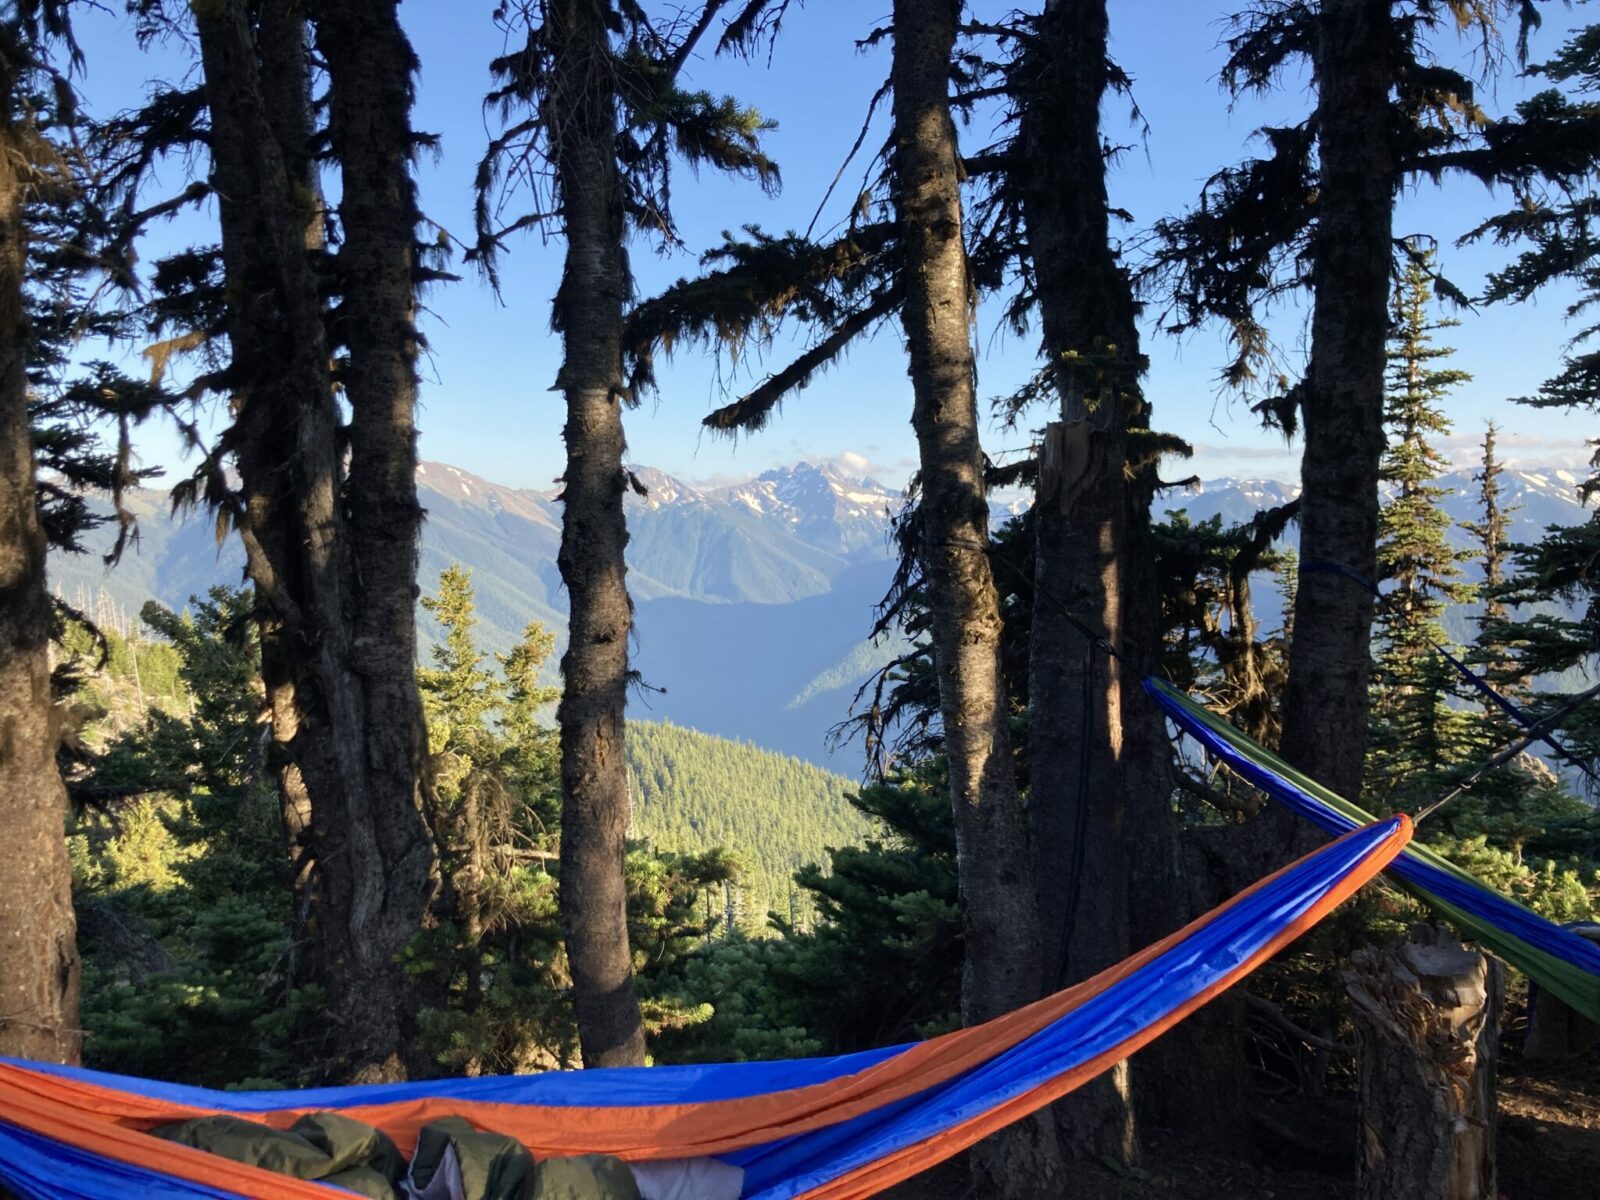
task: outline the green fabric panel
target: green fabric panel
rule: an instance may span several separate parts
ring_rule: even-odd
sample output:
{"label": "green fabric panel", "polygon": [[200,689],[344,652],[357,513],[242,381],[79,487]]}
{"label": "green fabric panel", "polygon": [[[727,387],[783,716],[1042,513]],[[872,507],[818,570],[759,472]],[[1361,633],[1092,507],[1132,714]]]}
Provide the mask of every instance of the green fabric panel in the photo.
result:
{"label": "green fabric panel", "polygon": [[411,1178],[417,1186],[424,1187],[430,1182],[447,1146],[454,1146],[459,1164],[465,1194],[473,1200],[520,1200],[533,1175],[534,1162],[530,1153],[521,1143],[507,1136],[478,1130],[465,1118],[449,1117],[432,1122],[422,1128],[411,1167]]}
{"label": "green fabric panel", "polygon": [[321,1178],[319,1182],[351,1191],[370,1200],[399,1200],[399,1194],[394,1183],[381,1172],[367,1166],[358,1166]]}
{"label": "green fabric panel", "polygon": [[[1529,976],[1542,987],[1591,1020],[1600,1023],[1600,979],[1574,965],[1556,957],[1451,904],[1427,890],[1399,879],[1394,881],[1450,921],[1462,932]],[[1183,693],[1158,680],[1157,687],[1246,758],[1273,772],[1334,810],[1359,823],[1368,824],[1376,817],[1316,782]],[[1427,846],[1414,841],[1404,852],[1473,886],[1493,890]],[[1526,909],[1512,897],[1503,898]]]}
{"label": "green fabric panel", "polygon": [[592,1155],[579,1157],[551,1159],[538,1163],[533,1180],[521,1200],[640,1200],[640,1193],[631,1170],[620,1160],[610,1156]]}
{"label": "green fabric panel", "polygon": [[297,1134],[271,1129],[256,1122],[230,1116],[214,1116],[151,1128],[152,1135],[236,1161],[303,1180],[319,1180],[327,1173],[331,1161],[325,1152]]}
{"label": "green fabric panel", "polygon": [[287,1131],[275,1130],[256,1122],[233,1116],[215,1116],[151,1128],[153,1135],[246,1164],[307,1181],[324,1182],[345,1188],[373,1200],[398,1200],[397,1186],[406,1165],[391,1140],[377,1129],[335,1113],[315,1113],[301,1118]]}
{"label": "green fabric panel", "polygon": [[359,1167],[372,1170],[396,1184],[404,1173],[405,1163],[391,1139],[374,1127],[333,1112],[320,1112],[304,1115],[291,1126],[291,1131],[323,1151],[330,1159],[329,1176]]}

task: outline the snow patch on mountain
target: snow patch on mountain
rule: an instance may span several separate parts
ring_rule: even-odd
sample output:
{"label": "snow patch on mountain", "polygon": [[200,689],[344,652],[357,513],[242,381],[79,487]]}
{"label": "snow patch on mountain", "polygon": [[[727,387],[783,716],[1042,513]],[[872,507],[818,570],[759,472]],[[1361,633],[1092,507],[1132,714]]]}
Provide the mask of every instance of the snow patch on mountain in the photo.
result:
{"label": "snow patch on mountain", "polygon": [[745,509],[760,517],[785,524],[811,545],[850,557],[883,549],[889,520],[901,499],[900,493],[870,478],[850,476],[831,463],[800,462],[792,466],[769,469],[756,478],[710,490],[709,497],[719,502]]}

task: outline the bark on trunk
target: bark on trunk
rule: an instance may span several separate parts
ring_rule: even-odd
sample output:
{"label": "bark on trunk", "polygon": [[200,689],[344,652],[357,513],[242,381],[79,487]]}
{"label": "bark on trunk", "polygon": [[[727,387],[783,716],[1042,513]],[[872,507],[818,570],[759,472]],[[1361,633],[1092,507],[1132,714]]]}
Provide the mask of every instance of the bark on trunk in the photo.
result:
{"label": "bark on trunk", "polygon": [[[1109,210],[1099,116],[1109,81],[1107,8],[1103,0],[1047,2],[1017,73],[1023,206],[1044,334],[1044,346],[1060,401],[1059,420],[1046,428],[1041,448],[1036,505],[1036,594],[1029,665],[1031,793],[1030,816],[1047,989],[1080,981],[1126,957],[1129,947],[1129,870],[1145,871],[1125,839],[1124,715],[1138,680],[1124,680],[1122,666],[1062,617],[1061,606],[1114,647],[1124,644],[1131,531],[1148,525],[1149,491],[1128,487],[1127,431],[1131,420],[1148,421],[1138,382],[1142,369],[1132,290],[1109,242]],[[1080,1156],[1131,1162],[1137,1155],[1128,1063],[1122,1064],[1064,1100],[1059,1108],[1071,1149]]]}
{"label": "bark on trunk", "polygon": [[[957,0],[896,0],[894,7],[894,143],[897,215],[904,255],[905,299],[903,317],[914,395],[913,423],[920,451],[922,568],[929,590],[945,752],[949,765],[967,951],[963,980],[963,1018],[971,1024],[995,1017],[1038,996],[1041,985],[1038,927],[1025,819],[1016,784],[1000,650],[1001,616],[988,554],[988,515],[975,393],[975,366],[971,340],[973,298],[963,240],[958,147],[948,104],[948,75],[959,10]],[[980,1155],[980,1162],[1008,1196],[1053,1193],[1059,1167],[1054,1132],[1047,1118],[1020,1123]]]}
{"label": "bark on trunk", "polygon": [[[308,250],[318,243],[321,209],[305,136],[309,127],[305,28],[294,0],[263,3],[254,35],[241,0],[222,0],[195,10],[210,110],[213,176],[220,202],[234,393],[247,566],[263,605],[263,655],[287,829],[310,853],[297,864],[303,932],[309,944],[302,976],[326,985],[332,1018],[317,1073],[360,1081],[403,1078],[404,1022],[413,1008],[397,955],[420,927],[430,891],[432,849],[416,798],[417,780],[396,784],[397,764],[385,750],[401,737],[396,712],[371,702],[404,686],[379,677],[385,659],[360,639],[368,630],[356,622],[366,581],[357,576],[344,488],[339,411],[333,395],[324,305]],[[395,521],[415,522],[415,501]]]}
{"label": "bark on trunk", "polygon": [[350,455],[346,494],[354,580],[350,670],[363,691],[368,804],[358,817],[376,854],[327,864],[330,892],[350,896],[352,938],[374,935],[374,943],[351,944],[348,952],[368,970],[394,971],[391,961],[420,926],[434,885],[434,853],[426,819],[432,804],[426,728],[416,674],[416,601],[422,512],[417,498],[415,273],[416,199],[411,170],[413,139],[410,117],[416,59],[398,18],[397,0],[326,0],[318,7],[317,43],[328,66],[330,141],[341,170],[338,337],[349,353],[341,378],[350,406]]}
{"label": "bark on trunk", "polygon": [[[1551,992],[1529,983],[1529,1023],[1523,1049],[1523,1056],[1530,1061],[1562,1060],[1591,1053],[1600,1042],[1600,1025],[1567,1005]],[[1593,926],[1585,926],[1574,931],[1591,941],[1600,941],[1600,931]]]}
{"label": "bark on trunk", "polygon": [[1357,1193],[1361,1200],[1496,1200],[1495,1171],[1495,1075],[1502,980],[1498,963],[1463,947],[1443,930],[1421,929],[1395,950],[1359,952],[1346,974],[1358,1036],[1361,1119]]}
{"label": "bark on trunk", "polygon": [[[271,599],[261,596],[258,585],[257,625],[261,646],[263,680],[272,732],[267,761],[277,780],[295,919],[290,962],[291,978],[300,984],[328,985],[317,940],[312,782],[292,746],[304,750],[316,735],[301,738],[300,696],[313,690],[313,664]],[[305,24],[280,1],[263,5],[257,37],[263,109],[281,149],[285,174],[310,202],[300,219],[305,250],[320,250],[324,246],[322,195],[310,151],[313,137]],[[285,394],[278,402],[244,403],[235,395],[241,436],[238,459],[248,527],[261,547],[261,555],[285,575],[292,575],[295,517],[291,477],[294,448],[278,427],[284,410],[295,401]],[[224,198],[221,207],[225,260],[271,256],[251,206],[238,197]],[[249,329],[241,319],[229,332],[235,341],[236,363],[263,364],[273,334],[269,328]],[[215,170],[244,184],[251,172],[238,147],[213,146]],[[224,115],[222,129],[237,120]]]}
{"label": "bark on trunk", "polygon": [[27,249],[24,203],[28,185],[31,133],[10,104],[19,84],[0,60],[0,356],[0,823],[8,841],[0,876],[0,1054],[76,1064],[82,1051],[78,1019],[79,963],[65,835],[67,799],[55,757],[58,742],[48,660],[51,613],[45,578],[46,539],[38,514],[26,377],[27,320],[23,294]]}
{"label": "bark on trunk", "polygon": [[[1373,599],[1361,585],[1327,567],[1351,569],[1365,579],[1376,578],[1379,467],[1385,444],[1383,416],[1396,164],[1391,144],[1392,22],[1390,0],[1325,0],[1320,9],[1317,62],[1320,173],[1315,247],[1311,361],[1301,403],[1304,438],[1301,521],[1301,573],[1296,595],[1282,749],[1287,760],[1339,793],[1355,799],[1360,793],[1366,738]],[[1279,816],[1279,829],[1298,831],[1304,825]]]}
{"label": "bark on trunk", "polygon": [[634,983],[627,921],[624,867],[630,802],[624,751],[624,722],[632,612],[626,585],[621,335],[628,284],[622,192],[616,155],[617,104],[605,5],[591,0],[552,0],[545,10],[555,72],[543,115],[551,130],[567,245],[563,277],[555,303],[555,320],[566,350],[558,382],[567,406],[562,538],[557,563],[569,596],[569,639],[561,664],[564,688],[557,715],[561,738],[563,791],[560,899],[583,1061],[589,1068],[643,1064],[646,1045]]}

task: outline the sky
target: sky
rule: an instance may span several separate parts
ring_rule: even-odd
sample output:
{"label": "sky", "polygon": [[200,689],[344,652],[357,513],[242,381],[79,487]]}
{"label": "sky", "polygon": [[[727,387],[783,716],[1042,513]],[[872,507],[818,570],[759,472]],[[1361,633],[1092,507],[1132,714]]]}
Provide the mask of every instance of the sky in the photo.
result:
{"label": "sky", "polygon": [[[855,45],[887,17],[888,0],[812,0],[792,12],[770,59],[697,58],[688,65],[686,86],[735,95],[778,124],[765,144],[784,172],[782,194],[769,198],[754,183],[684,170],[675,178],[674,197],[686,249],[665,253],[639,238],[630,253],[641,297],[695,270],[697,255],[750,222],[776,234],[810,225],[888,71],[888,44],[864,52]],[[552,389],[561,354],[548,317],[561,266],[561,241],[532,234],[512,244],[498,296],[458,255],[459,282],[436,285],[425,294],[421,326],[431,350],[422,368],[421,454],[510,486],[548,488],[562,471],[562,400]],[[780,367],[796,341],[735,363],[695,348],[681,351],[662,372],[662,390],[626,419],[632,459],[694,482],[725,482],[802,459],[827,460],[895,487],[914,469],[910,388],[902,339],[892,322],[789,402],[765,432],[733,442],[701,431],[706,411]],[[1154,220],[1183,211],[1212,172],[1250,153],[1256,128],[1298,119],[1312,101],[1302,85],[1231,107],[1218,86],[1225,5],[1195,0],[1122,0],[1111,4],[1113,56],[1132,75],[1141,124],[1119,98],[1107,102],[1105,136],[1128,145],[1111,179],[1112,201],[1135,218],[1113,234],[1133,241]],[[1445,446],[1468,462],[1490,416],[1503,426],[1502,454],[1516,463],[1571,466],[1588,460],[1582,418],[1507,404],[1553,374],[1572,332],[1563,312],[1573,293],[1553,290],[1533,303],[1459,314],[1464,324],[1440,336],[1459,350],[1451,364],[1475,376],[1449,402],[1455,429]],[[472,176],[494,126],[482,110],[489,60],[506,48],[489,0],[404,0],[401,13],[422,62],[415,126],[440,136],[440,151],[418,164],[424,214],[458,239],[472,239]],[[1165,475],[1295,477],[1300,452],[1216,382],[1226,351],[1220,332],[1205,330],[1177,340],[1150,329],[1145,338],[1155,424],[1195,445],[1189,465],[1168,464]],[[1472,293],[1509,255],[1503,247],[1454,247],[1457,236],[1505,204],[1475,183],[1418,186],[1401,197],[1395,231],[1437,236],[1444,273]],[[190,69],[181,46],[138,51],[120,18],[110,11],[79,18],[89,68],[81,89],[100,112],[135,104],[151,79],[178,77]],[[1006,394],[1038,367],[1038,343],[1012,335],[989,303],[978,314],[979,388],[984,400]],[[816,225],[823,231],[845,216],[872,154],[888,134],[884,105]],[[197,238],[214,238],[214,213],[162,226],[142,253],[147,261]],[[141,431],[138,448],[145,461],[181,473],[181,452],[174,432],[157,426]],[[1304,362],[1303,312],[1289,309],[1274,324],[1281,351],[1293,367]],[[1485,108],[1500,113],[1537,88],[1508,71],[1485,89]],[[1553,51],[1575,16],[1552,4],[1533,45],[1533,61]],[[1027,449],[1027,424],[1015,431],[990,426],[985,445],[995,457]],[[970,150],[993,140],[993,118],[980,117],[962,132]],[[1445,33],[1436,40],[1444,61],[1465,61],[1473,46]],[[968,8],[976,19],[998,19],[1015,4],[976,0]],[[182,186],[181,168],[173,163],[164,182]],[[138,371],[137,347],[127,347],[128,369]]]}

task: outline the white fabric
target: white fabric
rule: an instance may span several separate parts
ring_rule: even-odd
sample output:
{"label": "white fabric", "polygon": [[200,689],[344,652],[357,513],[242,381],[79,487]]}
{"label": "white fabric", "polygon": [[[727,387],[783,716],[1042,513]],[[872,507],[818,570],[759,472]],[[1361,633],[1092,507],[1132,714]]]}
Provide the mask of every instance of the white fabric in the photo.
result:
{"label": "white fabric", "polygon": [[419,1188],[409,1176],[402,1186],[406,1200],[467,1200],[458,1157],[454,1146],[447,1143],[426,1188]]}
{"label": "white fabric", "polygon": [[629,1163],[643,1200],[739,1200],[743,1187],[744,1169],[710,1158],[697,1158]]}

